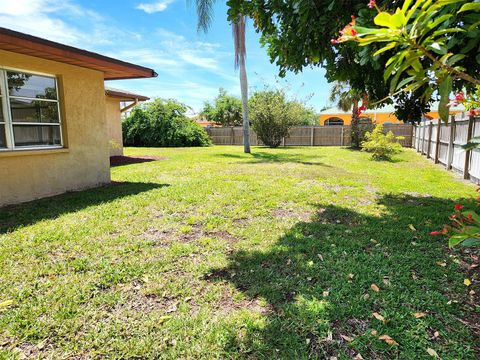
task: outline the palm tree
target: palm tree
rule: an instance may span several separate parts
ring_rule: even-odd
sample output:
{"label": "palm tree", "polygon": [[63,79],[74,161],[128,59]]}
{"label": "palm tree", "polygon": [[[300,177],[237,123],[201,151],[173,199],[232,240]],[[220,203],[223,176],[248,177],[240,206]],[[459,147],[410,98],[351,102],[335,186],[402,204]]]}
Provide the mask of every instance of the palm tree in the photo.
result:
{"label": "palm tree", "polygon": [[[245,61],[246,55],[245,37],[246,21],[245,16],[239,16],[232,24],[232,32],[234,41],[235,57],[234,61],[235,69],[239,69],[243,117],[243,128],[244,150],[245,153],[250,153],[250,136],[248,110],[248,84]],[[197,30],[207,32],[211,24],[213,13],[213,7],[216,0],[195,0],[196,4],[198,21],[197,26]]]}
{"label": "palm tree", "polygon": [[360,137],[359,117],[360,113],[359,108],[359,102],[364,99],[364,93],[352,88],[348,82],[340,81],[335,81],[331,89],[329,97],[330,101],[336,103],[336,106],[343,111],[352,111],[351,131],[352,147],[356,148],[360,148]]}

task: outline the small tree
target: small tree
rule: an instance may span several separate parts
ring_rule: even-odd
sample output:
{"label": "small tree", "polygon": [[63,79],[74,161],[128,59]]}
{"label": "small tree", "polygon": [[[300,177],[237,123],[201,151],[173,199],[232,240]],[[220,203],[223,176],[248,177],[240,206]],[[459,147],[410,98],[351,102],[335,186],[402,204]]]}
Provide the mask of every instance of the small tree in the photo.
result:
{"label": "small tree", "polygon": [[207,102],[205,104],[201,114],[205,119],[223,126],[242,126],[242,104],[240,99],[234,96],[228,95],[225,89],[219,88],[219,93],[212,104]]}
{"label": "small tree", "polygon": [[392,131],[390,131],[386,134],[384,134],[383,124],[378,124],[372,132],[365,132],[365,141],[362,142],[362,150],[368,152],[372,154],[372,159],[377,160],[391,160],[392,155],[396,154],[402,151],[402,147],[398,140],[403,140],[403,137],[395,137]]}
{"label": "small tree", "polygon": [[254,93],[249,102],[249,107],[251,118],[252,126],[257,135],[265,145],[272,147],[276,147],[280,146],[282,139],[288,136],[290,128],[301,122],[301,112],[298,111],[299,108],[287,100],[283,91],[277,90],[265,90]]}

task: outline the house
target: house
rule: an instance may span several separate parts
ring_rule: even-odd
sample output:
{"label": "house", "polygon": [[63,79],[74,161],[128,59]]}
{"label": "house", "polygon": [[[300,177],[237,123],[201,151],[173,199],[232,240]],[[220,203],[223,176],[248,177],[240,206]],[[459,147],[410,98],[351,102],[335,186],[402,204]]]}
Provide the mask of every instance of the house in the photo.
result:
{"label": "house", "polygon": [[110,156],[119,156],[123,155],[122,125],[121,126],[122,113],[125,113],[129,111],[134,107],[141,102],[149,100],[148,97],[129,92],[127,91],[105,86],[106,104],[106,113],[108,132],[108,136],[110,148]]}
{"label": "house", "polygon": [[107,100],[104,84],[105,80],[148,78],[157,76],[154,70],[87,51],[0,27],[0,205],[23,202],[68,191],[90,188],[110,182],[109,156],[110,150],[107,114]]}
{"label": "house", "polygon": [[[395,108],[391,105],[387,105],[378,109],[367,109],[361,116],[361,121],[366,122],[372,122],[378,124],[402,124],[403,121],[398,120],[394,114]],[[345,112],[337,108],[329,108],[320,113],[320,125],[324,126],[341,125],[350,125],[352,116],[351,112]],[[431,111],[423,116],[427,119],[435,119],[440,117],[437,111]],[[457,109],[452,109],[451,113],[458,113],[465,110],[460,107]],[[434,109],[438,108],[438,103],[434,103],[430,108]]]}

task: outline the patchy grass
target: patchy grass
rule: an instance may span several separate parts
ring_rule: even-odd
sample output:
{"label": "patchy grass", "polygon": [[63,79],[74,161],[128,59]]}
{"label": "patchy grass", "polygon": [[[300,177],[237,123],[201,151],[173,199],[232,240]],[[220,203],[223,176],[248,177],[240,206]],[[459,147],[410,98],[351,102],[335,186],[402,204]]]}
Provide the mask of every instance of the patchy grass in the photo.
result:
{"label": "patchy grass", "polygon": [[[127,155],[167,158],[162,161],[143,162],[112,168],[113,186],[55,197],[0,210],[0,302],[13,301],[0,306],[0,358],[22,357],[65,358],[258,358],[337,358],[392,359],[431,358],[426,349],[433,349],[444,359],[475,359],[473,335],[461,320],[465,315],[463,302],[468,296],[456,254],[446,251],[444,240],[427,235],[443,224],[456,200],[473,195],[474,187],[455,178],[408,149],[393,162],[383,163],[368,161],[369,154],[338,148],[253,149],[253,155],[244,155],[240,146],[184,149],[126,149]],[[378,338],[387,334],[399,344],[391,346]],[[414,317],[419,311],[426,316]]]}

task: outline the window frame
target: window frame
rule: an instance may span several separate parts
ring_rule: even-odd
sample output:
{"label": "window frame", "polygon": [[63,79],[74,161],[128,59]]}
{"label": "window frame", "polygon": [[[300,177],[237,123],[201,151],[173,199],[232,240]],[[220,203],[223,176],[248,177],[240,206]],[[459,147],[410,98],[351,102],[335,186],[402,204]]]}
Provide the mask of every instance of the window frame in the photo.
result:
{"label": "window frame", "polygon": [[[61,100],[59,94],[59,83],[58,78],[56,75],[15,68],[0,66],[0,101],[2,102],[3,120],[0,124],[5,126],[6,148],[0,148],[0,153],[4,152],[37,150],[60,149],[64,148],[63,129],[63,125],[61,107]],[[8,89],[8,80],[7,73],[8,71],[46,77],[54,79],[56,94],[56,100],[50,99],[43,99],[18,96],[10,96]],[[14,122],[12,116],[10,103],[10,99],[29,100],[33,100],[57,103],[58,123],[24,122]],[[60,145],[35,145],[19,146],[15,145],[14,130],[13,131],[14,126],[58,126],[59,130],[60,141]]]}

